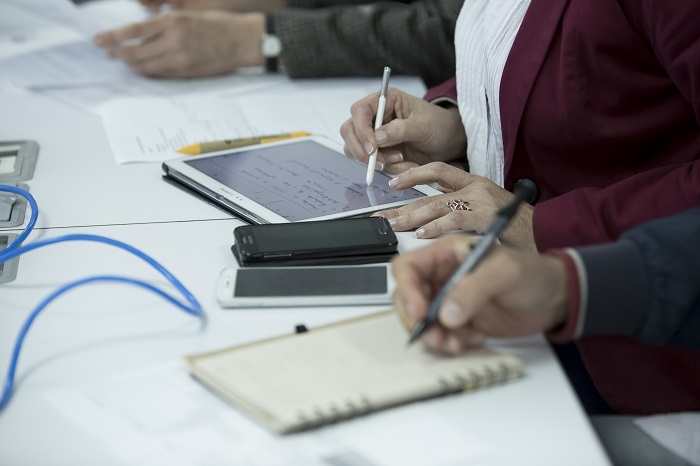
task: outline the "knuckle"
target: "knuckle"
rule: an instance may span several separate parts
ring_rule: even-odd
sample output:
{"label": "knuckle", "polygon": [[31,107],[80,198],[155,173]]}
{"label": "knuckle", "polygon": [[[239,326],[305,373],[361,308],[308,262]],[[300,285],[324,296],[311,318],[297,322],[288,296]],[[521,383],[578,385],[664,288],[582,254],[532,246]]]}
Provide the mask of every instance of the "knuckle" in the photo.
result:
{"label": "knuckle", "polygon": [[387,126],[387,133],[391,135],[392,140],[401,142],[406,141],[408,132],[406,120],[402,119],[396,119],[392,121],[392,125]]}
{"label": "knuckle", "polygon": [[434,214],[442,216],[446,214],[445,209],[445,201],[443,200],[434,200],[431,202],[426,206],[432,214]]}
{"label": "knuckle", "polygon": [[449,170],[449,165],[443,162],[431,162],[430,164],[432,169],[437,173],[441,175],[447,173]]}
{"label": "knuckle", "polygon": [[350,108],[352,116],[353,115],[355,115],[367,112],[368,110],[368,100],[373,96],[368,96],[366,97],[353,103]]}
{"label": "knuckle", "polygon": [[347,139],[347,137],[350,133],[350,132],[352,125],[352,120],[347,119],[349,120],[347,120],[341,124],[339,131],[343,139]]}
{"label": "knuckle", "polygon": [[450,213],[443,217],[443,222],[446,227],[453,229],[457,229],[468,230],[470,229],[466,221],[464,212],[459,212],[455,211]]}

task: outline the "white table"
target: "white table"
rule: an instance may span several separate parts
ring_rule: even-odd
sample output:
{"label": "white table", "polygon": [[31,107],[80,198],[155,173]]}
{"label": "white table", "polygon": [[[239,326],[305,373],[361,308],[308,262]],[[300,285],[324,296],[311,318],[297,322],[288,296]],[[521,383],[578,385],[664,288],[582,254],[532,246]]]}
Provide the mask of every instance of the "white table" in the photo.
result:
{"label": "white table", "polygon": [[[152,255],[185,284],[202,303],[208,316],[208,326],[201,330],[197,321],[159,298],[140,289],[120,284],[94,284],[73,290],[55,301],[36,321],[27,338],[18,369],[16,391],[7,409],[0,416],[0,464],[36,465],[154,464],[145,457],[128,463],[115,447],[136,448],[128,439],[136,434],[148,449],[151,437],[141,436],[137,426],[114,437],[116,419],[97,418],[85,429],[76,419],[85,419],[86,412],[60,413],[52,397],[59,392],[77,394],[107,377],[128,378],[138,369],[157,372],[164,364],[177,364],[182,356],[290,332],[299,322],[311,327],[376,311],[383,307],[296,308],[236,311],[220,309],[215,300],[215,286],[220,269],[236,265],[229,248],[233,240],[231,231],[242,222],[162,182],[159,163],[118,165],[113,159],[100,119],[47,97],[20,92],[0,81],[0,140],[35,139],[41,147],[34,178],[27,182],[41,209],[38,225],[29,242],[71,233],[100,234],[126,242]],[[491,342],[497,349],[519,355],[524,360],[524,378],[509,384],[402,407],[309,432],[305,437],[280,437],[260,432],[270,455],[304,438],[376,453],[385,458],[396,458],[422,445],[432,453],[428,462],[409,457],[421,464],[465,464],[449,460],[462,450],[468,459],[470,446],[481,445],[484,454],[468,464],[604,465],[610,464],[556,359],[543,338],[537,337],[511,342]],[[83,242],[54,245],[21,256],[16,281],[0,286],[0,372],[4,377],[17,331],[30,311],[50,292],[68,281],[96,274],[118,274],[138,277],[160,286],[165,281],[143,263],[125,252],[103,245]],[[348,80],[287,81],[288,89],[327,91]],[[218,413],[236,413],[235,409],[224,405],[218,411],[203,412],[197,423],[209,432],[222,432]],[[209,392],[195,385],[190,396],[218,407]],[[243,433],[257,433],[261,427],[239,415],[237,422]],[[399,235],[402,252],[422,243],[407,233]],[[415,93],[422,91],[416,79],[402,81]],[[445,444],[445,426],[450,426],[456,441]],[[176,415],[184,406],[175,403],[165,407]],[[175,371],[186,385],[186,373],[176,367]],[[340,115],[349,115],[349,108],[337,108]],[[231,449],[237,448],[236,439],[230,438]],[[367,86],[367,80],[357,80],[358,85]]]}
{"label": "white table", "polygon": [[[76,289],[54,302],[37,320],[27,339],[19,368],[17,391],[5,412],[0,415],[0,464],[120,464],[120,458],[103,447],[99,425],[94,425],[94,433],[77,428],[47,403],[46,394],[58,389],[74,387],[110,376],[178,360],[184,355],[290,332],[299,322],[312,327],[378,310],[382,307],[244,310],[223,310],[215,303],[214,292],[219,270],[236,265],[229,251],[232,229],[240,223],[234,219],[43,230],[33,240],[72,233],[100,234],[131,244],[151,255],[189,287],[205,308],[210,322],[202,332],[194,319],[158,298],[134,287],[117,284],[95,284]],[[606,458],[561,369],[545,342],[539,337],[495,345],[498,349],[523,357],[525,374],[522,379],[505,385],[421,403],[423,411],[459,428],[460,437],[482,439],[488,446],[488,459],[477,464],[607,464]],[[24,318],[48,292],[71,280],[97,274],[116,274],[132,276],[160,285],[164,281],[143,263],[126,253],[106,245],[77,242],[50,246],[22,255],[17,281],[2,286],[0,322],[0,370],[6,370],[11,345]],[[382,441],[376,433],[365,438],[356,432],[370,431],[382,416],[372,415],[323,429],[318,435],[350,436],[368,447]],[[403,440],[409,444],[424,442],[441,444],[429,431]],[[400,234],[402,248],[413,246],[408,234]],[[439,464],[443,453],[436,447],[434,464]],[[389,442],[394,432],[383,432]],[[201,397],[213,396],[202,388]],[[399,412],[413,407],[394,408]],[[421,417],[412,421],[421,425]]]}

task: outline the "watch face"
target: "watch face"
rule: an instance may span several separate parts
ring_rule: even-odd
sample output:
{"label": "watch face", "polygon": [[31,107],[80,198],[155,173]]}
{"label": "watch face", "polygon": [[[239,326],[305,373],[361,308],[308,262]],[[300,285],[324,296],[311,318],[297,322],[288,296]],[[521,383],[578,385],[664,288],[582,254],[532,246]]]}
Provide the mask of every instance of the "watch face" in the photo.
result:
{"label": "watch face", "polygon": [[276,57],[280,54],[282,47],[281,41],[277,36],[273,35],[265,35],[262,40],[261,49],[262,55],[266,57]]}

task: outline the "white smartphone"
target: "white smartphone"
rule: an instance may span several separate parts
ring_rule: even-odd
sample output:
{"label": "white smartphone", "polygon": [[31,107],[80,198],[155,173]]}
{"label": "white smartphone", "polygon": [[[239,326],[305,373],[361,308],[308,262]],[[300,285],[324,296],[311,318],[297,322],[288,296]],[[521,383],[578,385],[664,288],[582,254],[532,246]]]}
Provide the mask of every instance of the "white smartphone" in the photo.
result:
{"label": "white smartphone", "polygon": [[219,304],[223,307],[280,307],[303,306],[333,306],[390,304],[394,285],[389,263],[378,264],[346,266],[265,267],[224,269],[220,275],[217,297]]}

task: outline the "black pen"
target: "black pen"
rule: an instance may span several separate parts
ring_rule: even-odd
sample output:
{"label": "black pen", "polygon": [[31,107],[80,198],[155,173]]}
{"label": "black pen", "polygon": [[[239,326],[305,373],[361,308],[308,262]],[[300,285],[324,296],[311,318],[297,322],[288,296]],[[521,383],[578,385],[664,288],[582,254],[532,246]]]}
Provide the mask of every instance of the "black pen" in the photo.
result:
{"label": "black pen", "polygon": [[466,275],[472,272],[477,265],[489,251],[495,242],[498,236],[506,227],[515,215],[524,196],[520,193],[516,193],[516,197],[507,205],[498,211],[496,215],[496,219],[491,227],[486,234],[478,243],[456,270],[442,288],[432,302],[425,318],[417,323],[411,332],[408,344],[410,345],[418,339],[428,327],[437,321],[439,311],[445,298],[458,282]]}

